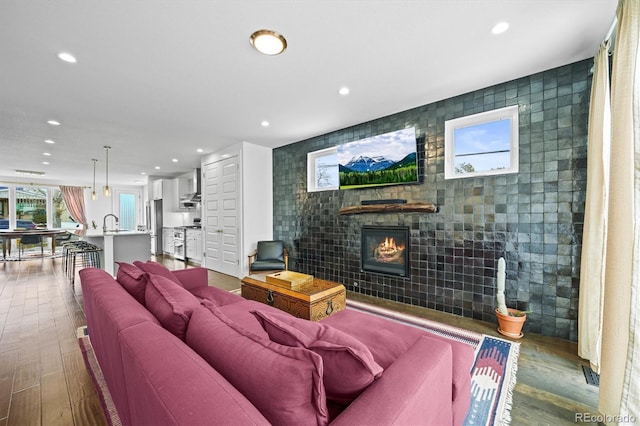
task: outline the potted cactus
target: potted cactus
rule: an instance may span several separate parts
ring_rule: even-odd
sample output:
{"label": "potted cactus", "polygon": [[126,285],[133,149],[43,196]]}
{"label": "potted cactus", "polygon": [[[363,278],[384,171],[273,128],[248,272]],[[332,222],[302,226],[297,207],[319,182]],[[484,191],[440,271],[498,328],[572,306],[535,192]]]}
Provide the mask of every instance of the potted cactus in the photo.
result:
{"label": "potted cactus", "polygon": [[498,306],[495,312],[498,320],[498,332],[507,337],[518,339],[523,337],[522,328],[526,319],[526,312],[506,307],[504,291],[505,291],[505,261],[502,257],[498,260],[497,283],[497,291],[496,295]]}

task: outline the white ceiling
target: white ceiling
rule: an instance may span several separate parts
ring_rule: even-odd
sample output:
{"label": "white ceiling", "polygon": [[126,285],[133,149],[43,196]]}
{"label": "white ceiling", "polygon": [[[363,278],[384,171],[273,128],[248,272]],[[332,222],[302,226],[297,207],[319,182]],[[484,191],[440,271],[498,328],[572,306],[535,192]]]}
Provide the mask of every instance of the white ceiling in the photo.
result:
{"label": "white ceiling", "polygon": [[[110,145],[110,184],[137,184],[146,182],[146,174],[171,177],[199,166],[198,147],[207,153],[243,141],[274,148],[408,109],[594,56],[613,21],[618,0],[424,0],[420,1],[336,0],[233,0],[125,0],[1,0],[0,5],[0,179],[30,183],[34,178],[16,175],[15,169],[46,171],[45,179],[75,185],[92,184],[92,158],[98,158],[98,186],[104,181],[104,145]],[[249,44],[250,33],[263,28],[279,31],[288,39],[288,49],[281,56],[269,57],[257,53]],[[489,32],[493,24],[508,20],[510,31],[496,37]],[[75,64],[64,63],[55,56],[62,51],[73,53],[79,61]],[[343,84],[352,90],[346,98],[336,93]],[[56,128],[45,123],[52,118],[63,123]],[[261,127],[261,120],[270,120],[270,127]],[[44,144],[45,139],[55,140],[55,145]]]}

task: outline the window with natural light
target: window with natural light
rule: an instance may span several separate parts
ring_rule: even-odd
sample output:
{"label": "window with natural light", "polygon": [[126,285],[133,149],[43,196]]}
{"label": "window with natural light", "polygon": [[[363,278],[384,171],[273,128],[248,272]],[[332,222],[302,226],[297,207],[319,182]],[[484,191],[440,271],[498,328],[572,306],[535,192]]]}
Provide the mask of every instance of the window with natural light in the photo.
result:
{"label": "window with natural light", "polygon": [[120,201],[120,205],[119,224],[120,230],[136,230],[136,205],[135,200],[136,198],[134,194],[126,193],[120,193],[119,197]]}
{"label": "window with natural light", "polygon": [[0,186],[0,219],[5,220],[9,220],[9,188],[5,186]]}
{"label": "window with natural light", "polygon": [[68,210],[61,191],[57,188],[53,189],[52,198],[52,228],[73,229],[81,229],[82,225],[77,222],[70,214]]}
{"label": "window with natural light", "polygon": [[37,226],[47,227],[47,189],[33,186],[27,187],[16,187],[16,204],[15,208],[17,221],[31,221]]}
{"label": "window with natural light", "polygon": [[337,146],[321,150],[307,153],[307,188],[308,192],[314,192],[319,191],[339,189],[339,177],[338,154]]}
{"label": "window with natural light", "polygon": [[519,169],[518,148],[518,107],[517,105],[445,121],[445,179],[516,173]]}

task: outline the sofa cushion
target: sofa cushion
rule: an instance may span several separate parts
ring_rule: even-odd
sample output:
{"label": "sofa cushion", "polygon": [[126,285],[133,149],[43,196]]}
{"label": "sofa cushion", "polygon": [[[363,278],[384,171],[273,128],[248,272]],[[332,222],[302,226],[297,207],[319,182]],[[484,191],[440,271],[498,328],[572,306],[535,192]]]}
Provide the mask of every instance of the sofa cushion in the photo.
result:
{"label": "sofa cushion", "polygon": [[320,355],[323,359],[324,373],[323,377],[327,399],[343,404],[349,404],[378,377],[382,374],[383,370],[374,360],[370,351],[363,343],[343,332],[321,323],[300,319],[283,312],[269,312],[253,310],[251,312],[259,321],[271,340],[282,345],[306,348]]}
{"label": "sofa cushion", "polygon": [[241,302],[246,300],[241,296],[219,288],[207,285],[191,289],[191,293],[200,299],[204,299],[209,300],[220,306]]}
{"label": "sofa cushion", "polygon": [[125,379],[130,397],[131,422],[121,422],[125,425],[254,425],[270,425],[267,421],[252,404],[219,373],[194,351],[158,324],[144,323],[123,330],[120,334]]}
{"label": "sofa cushion", "polygon": [[134,265],[142,270],[151,274],[159,275],[169,279],[180,286],[183,287],[182,283],[180,281],[168,268],[161,264],[151,260],[146,262],[134,261]]}
{"label": "sofa cushion", "polygon": [[149,274],[149,281],[146,287],[145,296],[145,304],[147,308],[158,320],[163,327],[181,339],[185,341],[185,334],[188,322],[195,308],[199,307],[199,300],[181,286],[177,285],[172,281],[160,275]]}
{"label": "sofa cushion", "polygon": [[326,324],[343,331],[356,338],[368,347],[377,363],[386,369],[422,336],[426,334],[437,339],[441,339],[448,342],[453,347],[453,393],[452,398],[455,402],[460,395],[465,396],[470,385],[470,369],[474,359],[474,349],[469,345],[432,334],[419,328],[408,326],[404,324],[366,313],[347,309],[335,313],[321,321]]}
{"label": "sofa cushion", "polygon": [[201,305],[194,312],[187,328],[186,343],[227,379],[230,383],[251,401],[272,424],[303,424],[326,425],[328,421],[325,392],[322,382],[323,366],[320,356],[306,349],[283,346],[245,330],[222,313],[211,301],[203,300]]}
{"label": "sofa cushion", "polygon": [[127,291],[130,295],[134,297],[137,301],[143,305],[145,304],[145,290],[148,279],[148,274],[139,268],[131,264],[124,262],[116,262],[118,265],[117,280]]}

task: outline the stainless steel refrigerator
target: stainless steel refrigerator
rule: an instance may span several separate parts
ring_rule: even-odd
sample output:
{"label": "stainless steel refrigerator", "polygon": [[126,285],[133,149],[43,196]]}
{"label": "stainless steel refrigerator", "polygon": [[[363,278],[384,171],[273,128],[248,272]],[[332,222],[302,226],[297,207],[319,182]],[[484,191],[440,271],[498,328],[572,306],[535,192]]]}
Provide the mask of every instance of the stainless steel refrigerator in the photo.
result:
{"label": "stainless steel refrigerator", "polygon": [[163,240],[162,236],[163,220],[163,209],[162,200],[152,200],[149,205],[148,214],[150,226],[151,238],[151,254],[158,255],[163,253]]}

